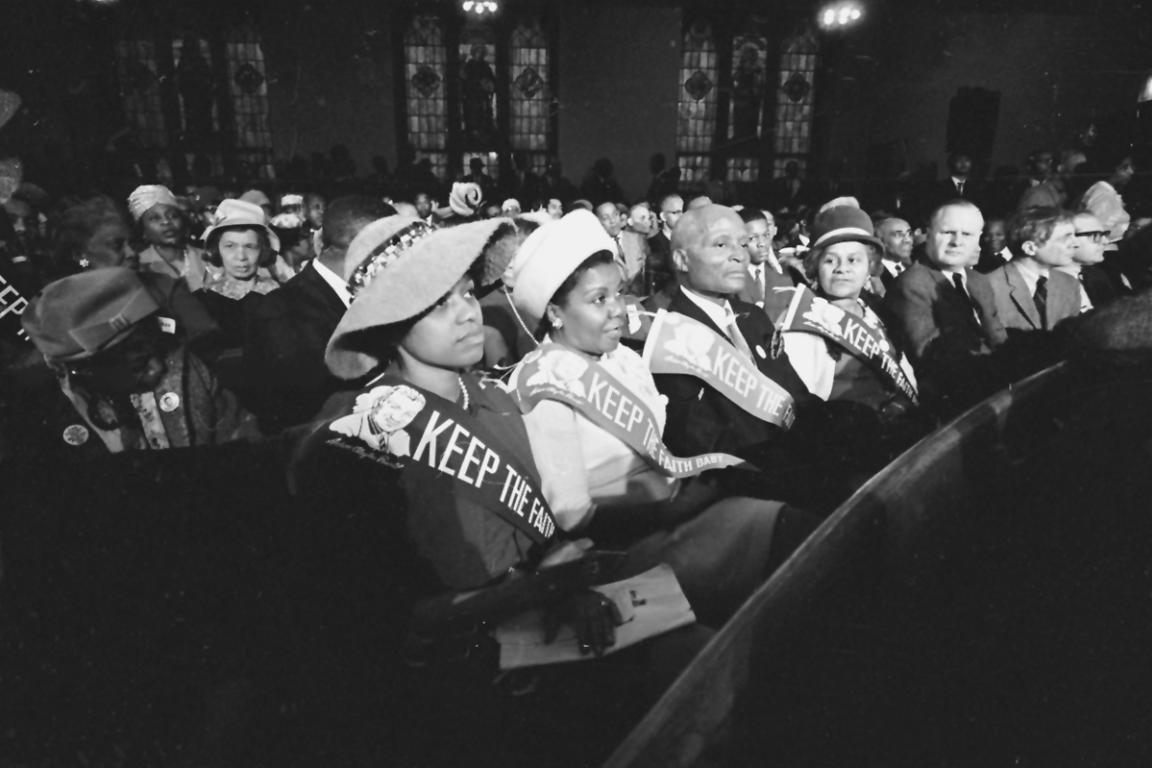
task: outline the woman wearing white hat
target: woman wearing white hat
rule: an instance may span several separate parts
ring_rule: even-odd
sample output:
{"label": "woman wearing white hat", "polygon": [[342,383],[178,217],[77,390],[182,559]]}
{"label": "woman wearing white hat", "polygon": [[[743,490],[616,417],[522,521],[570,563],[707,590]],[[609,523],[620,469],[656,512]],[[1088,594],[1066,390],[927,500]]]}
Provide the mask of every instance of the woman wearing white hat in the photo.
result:
{"label": "woman wearing white hat", "polygon": [[280,244],[277,236],[268,225],[264,212],[257,204],[226,198],[217,209],[214,223],[206,229],[203,236],[206,246],[206,261],[210,264],[203,288],[231,299],[240,299],[252,292],[265,295],[280,286],[270,269],[275,265]]}
{"label": "woman wearing white hat", "polygon": [[[433,231],[423,222],[366,228],[356,240],[376,235],[360,265],[348,269],[357,288],[353,302],[329,342],[325,360],[333,374],[349,380],[382,370],[341,414],[306,437],[294,481],[306,497],[316,495],[320,509],[340,511],[330,524],[344,526],[358,514],[369,515],[369,537],[380,545],[368,568],[388,566],[387,584],[405,593],[397,613],[385,614],[378,598],[372,604],[381,621],[394,628],[396,615],[413,615],[402,648],[378,644],[374,647],[384,658],[393,653],[428,674],[417,685],[421,697],[444,696],[433,703],[438,718],[455,723],[453,728],[440,729],[428,748],[445,751],[434,758],[424,753],[417,762],[455,764],[469,755],[491,760],[474,729],[462,728],[448,708],[473,701],[472,694],[489,696],[486,705],[465,707],[473,718],[507,703],[499,683],[493,689],[494,647],[481,624],[534,608],[544,608],[572,625],[582,653],[599,655],[614,644],[620,616],[612,600],[588,588],[597,561],[585,553],[587,542],[564,542],[545,501],[518,407],[502,385],[469,372],[482,358],[484,339],[480,306],[473,293],[483,262],[477,260],[515,232],[509,220],[493,219]],[[540,678],[540,688],[528,720],[566,702],[555,675],[583,675],[557,664]],[[694,652],[701,629],[690,625],[667,635],[667,641]],[[486,720],[485,734],[498,744],[510,738],[502,724]],[[452,649],[463,635],[467,647]],[[524,749],[555,746],[524,743]],[[485,680],[476,693],[476,675]],[[589,735],[603,740],[607,730]],[[395,642],[398,634],[381,630]],[[353,599],[360,585],[347,591]]]}
{"label": "woman wearing white hat", "polygon": [[724,453],[687,458],[671,457],[660,438],[665,422],[666,398],[659,394],[651,374],[638,354],[620,344],[620,337],[632,321],[621,299],[622,275],[613,258],[615,245],[592,213],[578,210],[540,228],[526,239],[510,267],[515,285],[511,296],[521,314],[539,326],[542,347],[524,359],[513,375],[545,493],[561,528],[628,546],[633,557],[669,562],[704,623],[723,621],[765,577],[791,546],[781,536],[772,547],[778,519],[788,518],[787,527],[807,516],[776,501],[736,497],[718,500],[718,487],[699,475],[704,469],[731,466],[742,462]]}

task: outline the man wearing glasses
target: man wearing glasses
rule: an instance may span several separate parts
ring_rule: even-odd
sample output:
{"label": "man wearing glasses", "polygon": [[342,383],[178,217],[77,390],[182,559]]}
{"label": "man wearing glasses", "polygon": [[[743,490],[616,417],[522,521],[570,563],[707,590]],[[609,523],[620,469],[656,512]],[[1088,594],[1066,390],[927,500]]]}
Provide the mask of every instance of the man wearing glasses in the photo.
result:
{"label": "man wearing glasses", "polygon": [[1072,255],[1074,263],[1058,269],[1077,278],[1080,283],[1081,312],[1106,305],[1118,298],[1131,292],[1121,272],[1112,265],[1105,262],[1104,249],[1108,241],[1108,232],[1095,215],[1085,212],[1076,214],[1073,221],[1075,229],[1075,247]]}

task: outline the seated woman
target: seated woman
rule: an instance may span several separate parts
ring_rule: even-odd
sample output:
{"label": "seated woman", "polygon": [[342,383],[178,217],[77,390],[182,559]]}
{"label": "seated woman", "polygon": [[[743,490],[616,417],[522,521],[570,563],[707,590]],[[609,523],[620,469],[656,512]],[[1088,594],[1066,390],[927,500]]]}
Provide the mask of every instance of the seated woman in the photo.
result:
{"label": "seated woman", "polygon": [[[140,261],[130,246],[130,232],[122,214],[110,198],[95,197],[65,209],[53,222],[53,279],[78,273],[112,267],[138,268]],[[186,342],[194,353],[211,366],[215,365],[225,345],[220,327],[182,279],[162,272],[140,269],[138,276],[165,315],[175,320],[177,336]]]}
{"label": "seated woman", "polygon": [[143,185],[136,188],[128,198],[129,211],[138,228],[138,235],[148,246],[138,254],[140,272],[156,272],[184,282],[191,291],[199,290],[203,285],[206,274],[202,251],[189,245],[187,221],[174,196],[167,187],[160,185]]}
{"label": "seated woman", "polygon": [[[317,534],[305,537],[312,561],[328,552],[318,578],[340,592],[338,600],[317,600],[325,616],[316,626],[349,626],[372,650],[367,663],[383,678],[374,683],[398,709],[387,717],[396,740],[428,738],[428,743],[391,745],[394,751],[417,750],[416,764],[545,764],[592,761],[576,754],[593,743],[602,755],[628,721],[606,722],[622,699],[635,703],[638,689],[618,690],[625,668],[642,658],[644,685],[657,689],[697,648],[706,631],[690,624],[615,654],[602,663],[549,665],[534,673],[532,696],[517,675],[496,681],[495,648],[484,627],[527,609],[541,609],[572,624],[581,652],[599,654],[614,644],[618,615],[613,601],[590,589],[583,544],[558,541],[558,530],[539,489],[538,477],[517,405],[501,385],[468,372],[483,356],[482,312],[473,292],[477,258],[511,224],[499,219],[462,224],[414,239],[400,231],[371,247],[381,268],[365,268],[368,276],[329,342],[325,361],[335,375],[351,380],[383,368],[342,415],[310,432],[299,452],[295,482],[304,498],[312,498]],[[598,705],[578,717],[556,716],[582,689],[597,696]],[[563,750],[548,735],[547,724],[561,727]],[[605,688],[585,686],[606,673]],[[453,726],[430,728],[424,717]],[[354,642],[341,631],[334,643]],[[519,709],[517,718],[504,718],[509,708]],[[404,675],[401,657],[413,672]]]}
{"label": "seated woman", "polygon": [[[630,321],[621,294],[623,275],[614,261],[614,244],[592,213],[577,210],[531,234],[513,261],[513,300],[522,315],[538,325],[543,346],[520,363],[511,380],[526,410],[525,421],[546,496],[560,526],[569,533],[586,532],[598,541],[612,541],[628,547],[633,558],[666,562],[671,565],[702,622],[721,623],[811,529],[807,516],[778,502],[739,497],[717,500],[717,487],[699,474],[703,468],[719,468],[742,463],[728,454],[706,454],[689,460],[672,457],[659,439],[665,424],[665,404],[641,356],[619,343]],[[576,398],[556,397],[557,389],[578,394]]]}
{"label": "seated woman", "polygon": [[848,205],[829,208],[815,217],[812,247],[804,262],[815,289],[797,288],[788,307],[777,323],[783,334],[784,347],[795,370],[813,395],[837,405],[826,410],[829,433],[837,436],[834,442],[844,452],[857,455],[856,465],[866,455],[875,456],[879,467],[925,430],[917,410],[918,394],[914,370],[880,315],[869,302],[865,286],[869,280],[870,251],[883,247],[874,235],[870,218],[861,209]]}
{"label": "seated woman", "polygon": [[17,421],[29,426],[19,444],[23,452],[40,451],[46,456],[76,457],[91,453],[162,449],[214,444],[259,437],[252,418],[238,406],[234,397],[221,386],[205,365],[172,334],[173,324],[135,273],[121,266],[81,273],[50,283],[21,316],[24,328],[58,379],[60,391],[40,390],[33,399],[19,402],[20,413],[9,413],[9,430]]}

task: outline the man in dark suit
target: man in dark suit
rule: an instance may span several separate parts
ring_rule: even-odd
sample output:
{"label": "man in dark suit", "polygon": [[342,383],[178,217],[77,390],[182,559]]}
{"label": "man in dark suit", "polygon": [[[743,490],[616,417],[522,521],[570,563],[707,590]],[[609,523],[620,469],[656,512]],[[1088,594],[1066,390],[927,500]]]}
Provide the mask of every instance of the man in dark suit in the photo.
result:
{"label": "man in dark suit", "polygon": [[[753,360],[761,372],[791,393],[799,412],[811,398],[783,352],[773,353],[774,327],[760,308],[735,298],[748,281],[747,233],[737,212],[723,206],[709,205],[686,212],[673,231],[672,258],[681,283],[672,295],[668,310],[681,313],[702,323]],[[784,429],[752,417],[705,381],[686,375],[656,374],[657,388],[668,397],[665,442],[674,453],[684,456],[713,451],[732,453],[773,472],[773,479],[782,481],[795,476],[784,467],[803,462],[796,454],[783,446]],[[753,480],[756,475],[735,471]],[[768,491],[761,487],[755,495],[762,495]]]}
{"label": "man in dark suit", "polygon": [[310,419],[334,391],[359,385],[338,380],[330,374],[324,362],[325,349],[328,341],[351,301],[344,269],[345,256],[349,245],[360,230],[373,221],[394,213],[390,206],[373,197],[353,195],[335,199],[328,207],[321,235],[322,247],[318,256],[282,288],[267,295],[262,302],[252,304],[246,319],[244,364],[260,397],[250,405],[257,413],[266,432],[270,433]]}
{"label": "man in dark suit", "polygon": [[883,243],[883,252],[879,254],[878,275],[880,282],[879,290],[873,285],[873,293],[882,298],[897,279],[912,263],[912,253],[914,242],[912,231],[908,221],[892,216],[879,219],[875,225],[876,236]]}
{"label": "man in dark suit", "polygon": [[1105,247],[1109,233],[1096,216],[1086,211],[1075,215],[1074,219],[1076,246],[1073,253],[1074,265],[1062,269],[1077,278],[1081,285],[1081,305],[1082,311],[1103,307],[1132,292],[1130,285],[1114,260],[1110,262],[1105,259]]}
{"label": "man in dark suit", "polygon": [[934,183],[930,202],[933,207],[954,199],[961,199],[970,201],[977,205],[981,205],[980,191],[975,180],[971,178],[972,166],[971,156],[964,152],[952,152],[947,159],[949,177]]}
{"label": "man in dark suit", "polygon": [[1051,331],[1060,321],[1079,315],[1081,305],[1079,284],[1075,278],[1056,268],[1071,266],[1075,242],[1075,229],[1072,215],[1057,208],[1027,208],[1015,214],[1008,224],[1008,242],[1013,254],[1011,261],[988,274],[998,315],[1008,332]]}
{"label": "man in dark suit", "polygon": [[790,268],[786,269],[780,263],[772,249],[772,241],[776,234],[775,222],[771,214],[755,208],[745,208],[738,213],[745,224],[750,259],[748,268],[749,278],[744,288],[737,294],[739,299],[762,308],[770,322],[774,322],[787,308],[797,281]]}
{"label": "man in dark suit", "polygon": [[1003,382],[984,358],[1007,338],[987,278],[970,267],[977,259],[983,218],[978,208],[968,201],[956,200],[940,206],[930,218],[924,261],[914,263],[903,272],[888,291],[885,301],[897,322],[926,399],[936,397],[946,413],[970,404],[995,391]]}

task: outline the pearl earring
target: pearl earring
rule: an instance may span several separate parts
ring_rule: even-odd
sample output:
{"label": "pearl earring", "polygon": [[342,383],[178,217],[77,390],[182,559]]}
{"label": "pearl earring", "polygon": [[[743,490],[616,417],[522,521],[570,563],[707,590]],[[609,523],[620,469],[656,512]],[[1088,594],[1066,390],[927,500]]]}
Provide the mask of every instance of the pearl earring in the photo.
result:
{"label": "pearl earring", "polygon": [[79,259],[78,264],[81,269],[88,269],[90,266],[90,260],[85,256],[83,256]]}
{"label": "pearl earring", "polygon": [[563,319],[555,319],[552,323],[553,329],[559,329],[563,327]]}

